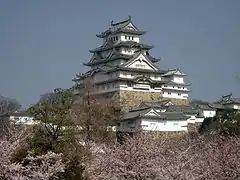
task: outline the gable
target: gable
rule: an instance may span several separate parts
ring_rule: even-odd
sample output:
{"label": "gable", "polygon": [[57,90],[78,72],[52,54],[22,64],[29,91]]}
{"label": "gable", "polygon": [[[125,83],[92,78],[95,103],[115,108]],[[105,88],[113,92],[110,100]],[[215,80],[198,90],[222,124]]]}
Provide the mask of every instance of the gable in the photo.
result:
{"label": "gable", "polygon": [[173,74],[178,75],[183,75],[183,73],[182,73],[178,70]]}
{"label": "gable", "polygon": [[125,67],[139,69],[144,69],[156,71],[157,69],[152,63],[151,61],[150,63],[150,60],[146,58],[143,54],[141,54],[135,58],[131,60],[126,63]]}
{"label": "gable", "polygon": [[126,26],[125,25],[124,29],[136,31],[138,31],[138,30],[131,22]]}
{"label": "gable", "polygon": [[144,114],[144,116],[159,116],[159,115],[155,110],[151,109],[148,113]]}
{"label": "gable", "polygon": [[165,106],[170,106],[175,104],[173,103],[170,101],[166,103]]}

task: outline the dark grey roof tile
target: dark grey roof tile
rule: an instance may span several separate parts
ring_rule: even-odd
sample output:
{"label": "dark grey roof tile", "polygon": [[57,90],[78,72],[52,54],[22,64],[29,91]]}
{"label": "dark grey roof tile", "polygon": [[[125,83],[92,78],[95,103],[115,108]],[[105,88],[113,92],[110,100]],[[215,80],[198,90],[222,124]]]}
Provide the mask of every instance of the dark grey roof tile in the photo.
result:
{"label": "dark grey roof tile", "polygon": [[197,114],[199,113],[199,109],[197,109],[189,105],[171,105],[173,106],[168,106],[167,110],[165,111],[170,112],[181,112],[185,114]]}

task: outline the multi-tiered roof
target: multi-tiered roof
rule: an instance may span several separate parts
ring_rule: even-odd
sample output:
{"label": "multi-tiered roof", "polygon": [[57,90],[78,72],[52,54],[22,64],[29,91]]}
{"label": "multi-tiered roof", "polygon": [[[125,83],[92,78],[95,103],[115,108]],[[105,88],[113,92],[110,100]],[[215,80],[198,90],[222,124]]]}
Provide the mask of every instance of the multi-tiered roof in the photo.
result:
{"label": "multi-tiered roof", "polygon": [[[179,69],[163,70],[158,67],[156,63],[160,61],[160,58],[155,58],[148,52],[155,46],[151,45],[140,43],[140,36],[146,34],[146,31],[142,31],[138,29],[132,21],[130,15],[128,19],[117,23],[111,22],[110,28],[103,32],[96,35],[97,37],[102,39],[103,43],[101,46],[89,51],[93,54],[90,61],[83,64],[92,68],[91,70],[84,74],[78,74],[73,80],[78,83],[83,80],[87,77],[92,76],[97,76],[96,80],[93,84],[100,85],[107,84],[117,82],[119,87],[125,83],[128,87],[132,87],[134,89],[136,84],[148,84],[150,89],[155,90],[155,88],[160,89],[165,89],[166,92],[174,90],[171,88],[167,88],[167,86],[163,86],[163,84],[167,84],[170,86],[176,85],[178,87],[177,92],[183,91],[184,92],[188,92],[187,88],[183,88],[187,85],[182,81],[177,82],[173,80],[174,75],[182,78],[186,74],[181,73]],[[132,73],[129,77],[123,75],[128,73]],[[114,73],[118,75],[113,77],[113,76]],[[103,77],[101,80],[100,76]]]}
{"label": "multi-tiered roof", "polygon": [[[123,59],[127,61],[133,58],[138,54],[135,53],[140,53],[144,51],[146,56],[146,57],[150,59],[152,63],[158,62],[160,59],[155,58],[150,55],[148,51],[154,47],[153,45],[143,44],[138,41],[140,40],[135,40],[134,38],[144,34],[147,32],[145,31],[140,31],[133,23],[131,19],[131,17],[130,17],[126,20],[121,22],[115,23],[112,22],[110,28],[107,30],[101,33],[96,35],[98,37],[103,39],[103,45],[94,49],[90,50],[91,53],[93,53],[93,57],[88,63],[84,63],[84,65],[90,66],[104,63],[105,64],[109,62],[114,61],[118,59]],[[118,51],[122,48],[136,49],[134,50],[136,51],[132,54],[124,54]],[[106,55],[108,56],[104,56],[103,57],[102,52],[110,51],[111,52]],[[125,38],[123,41],[121,38],[120,34],[125,34]]]}

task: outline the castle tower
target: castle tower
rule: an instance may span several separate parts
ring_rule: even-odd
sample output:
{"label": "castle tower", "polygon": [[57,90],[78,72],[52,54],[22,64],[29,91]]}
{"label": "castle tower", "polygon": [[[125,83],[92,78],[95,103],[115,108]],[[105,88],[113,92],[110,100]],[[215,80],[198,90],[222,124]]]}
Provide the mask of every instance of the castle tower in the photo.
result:
{"label": "castle tower", "polygon": [[103,43],[100,47],[90,50],[93,55],[90,61],[83,64],[90,67],[89,71],[83,74],[78,74],[73,80],[78,88],[83,87],[84,81],[88,78],[94,86],[94,90],[92,93],[96,95],[113,95],[123,100],[125,106],[137,106],[143,101],[156,101],[170,99],[177,104],[188,104],[188,95],[189,91],[187,87],[189,85],[184,83],[184,74],[178,69],[162,70],[155,64],[161,60],[154,57],[148,52],[154,47],[152,45],[142,44],[139,38],[147,32],[139,30],[133,22],[130,16],[127,20],[115,23],[112,21],[108,30],[96,35],[98,38],[102,39]]}

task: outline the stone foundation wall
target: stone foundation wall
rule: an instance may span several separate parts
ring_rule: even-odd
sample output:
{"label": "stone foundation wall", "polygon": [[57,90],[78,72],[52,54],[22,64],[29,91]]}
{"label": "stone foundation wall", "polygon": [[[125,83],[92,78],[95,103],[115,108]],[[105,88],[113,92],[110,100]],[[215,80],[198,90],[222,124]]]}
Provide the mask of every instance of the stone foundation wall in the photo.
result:
{"label": "stone foundation wall", "polygon": [[140,105],[141,102],[144,101],[160,101],[169,99],[170,100],[175,104],[178,105],[186,105],[190,103],[188,102],[190,101],[181,99],[165,98],[161,97],[159,92],[142,92],[124,91],[120,91],[120,93],[119,94],[122,105],[125,106],[132,107]]}
{"label": "stone foundation wall", "polygon": [[138,106],[144,101],[154,101],[171,100],[174,104],[179,105],[188,105],[190,101],[182,99],[166,98],[161,97],[159,92],[145,92],[127,91],[121,91],[119,92],[113,92],[95,95],[95,97],[99,97],[103,98],[104,97],[113,99],[116,102],[114,103],[118,103],[123,107],[127,107],[129,108]]}

